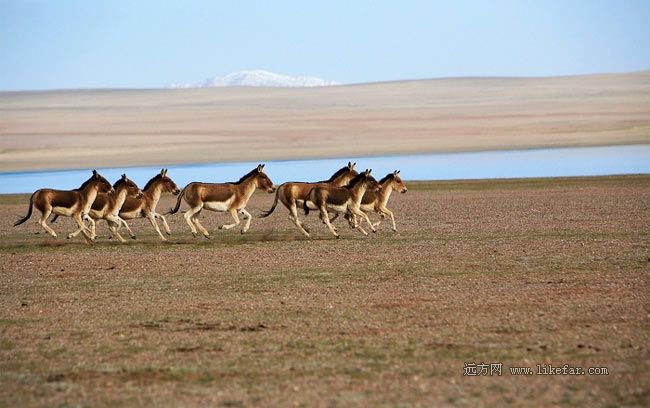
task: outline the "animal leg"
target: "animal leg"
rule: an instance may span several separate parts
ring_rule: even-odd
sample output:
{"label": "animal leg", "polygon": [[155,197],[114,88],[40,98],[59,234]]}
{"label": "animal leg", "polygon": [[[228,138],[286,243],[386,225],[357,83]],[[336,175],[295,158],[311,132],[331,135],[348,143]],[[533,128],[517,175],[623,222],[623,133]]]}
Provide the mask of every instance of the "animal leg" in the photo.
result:
{"label": "animal leg", "polygon": [[116,230],[119,230],[120,226],[123,225],[125,226],[132,239],[136,239],[136,236],[129,226],[127,222],[125,220],[118,216],[118,220]]}
{"label": "animal leg", "polygon": [[147,213],[147,218],[150,222],[162,240],[165,241],[167,240],[163,235],[160,230],[159,226],[153,214],[154,213],[149,213],[148,215]]}
{"label": "animal leg", "polygon": [[155,216],[156,218],[160,218],[162,220],[164,229],[166,234],[169,235],[171,235],[171,231],[169,226],[167,222],[165,217],[161,214],[156,213]]}
{"label": "animal leg", "polygon": [[[86,239],[94,240],[94,235],[91,229],[85,225],[83,217],[79,214],[77,215],[73,215],[73,219],[78,223],[78,229],[68,234],[67,238],[70,239],[76,237],[79,233],[83,233]],[[90,225],[92,226],[94,224],[94,223]]]}
{"label": "animal leg", "polygon": [[193,236],[195,237],[197,236],[197,232],[196,228],[192,219],[196,213],[200,211],[201,207],[195,207],[187,210],[183,215],[185,219],[191,230]]}
{"label": "animal leg", "polygon": [[231,224],[226,224],[219,226],[219,229],[223,229],[227,230],[232,228],[240,224],[240,222],[239,218],[237,214],[237,210],[233,209],[228,211],[235,222]]}
{"label": "animal leg", "polygon": [[377,213],[379,214],[380,218],[377,222],[372,225],[376,228],[378,228],[378,227],[384,219],[385,218],[385,214],[380,210],[376,210]]}
{"label": "animal leg", "polygon": [[321,215],[326,224],[332,233],[336,238],[340,238],[340,237],[330,222],[329,217],[329,215],[325,206],[321,206],[320,209]]}
{"label": "animal leg", "polygon": [[251,215],[248,211],[244,209],[239,209],[240,212],[244,218],[245,224],[241,231],[242,234],[248,231],[249,230],[252,216]]}
{"label": "animal leg", "polygon": [[357,216],[359,216],[363,219],[361,220],[365,219],[368,224],[373,232],[374,233],[376,233],[376,230],[371,221],[368,215],[364,212],[358,209],[351,209],[351,211]]}
{"label": "animal leg", "polygon": [[122,243],[125,243],[126,241],[119,233],[117,230],[117,226],[119,225],[119,217],[110,216],[106,218],[108,223],[109,229],[111,233],[112,236],[117,239]]}
{"label": "animal leg", "polygon": [[46,209],[46,210],[41,216],[39,223],[46,231],[49,234],[55,238],[57,238],[57,234],[55,232],[52,228],[48,226],[46,222],[52,211],[51,207],[50,209]]}
{"label": "animal leg", "polygon": [[290,213],[289,218],[305,236],[309,237],[309,230],[302,224],[298,218],[297,209],[294,202],[294,204],[289,209]]}
{"label": "animal leg", "polygon": [[385,207],[381,207],[380,209],[382,212],[382,219],[384,216],[383,214],[387,214],[391,219],[393,228],[392,226],[392,228],[394,232],[397,232],[397,230],[393,212],[388,209]]}
{"label": "animal leg", "polygon": [[193,221],[195,225],[201,232],[204,236],[205,238],[210,239],[210,235],[206,228],[200,223],[198,217],[198,213],[194,215],[191,220]]}
{"label": "animal leg", "polygon": [[68,238],[72,238],[72,237],[77,235],[80,231],[83,234],[85,239],[87,243],[92,244],[94,241],[91,234],[90,230],[86,226],[82,218],[81,214],[77,213],[73,215],[73,218],[77,224],[79,228],[73,233],[76,235],[70,236],[73,234],[68,234]]}
{"label": "animal leg", "polygon": [[91,236],[93,240],[96,238],[96,224],[95,222],[89,215],[85,214],[83,218],[84,221],[88,221],[89,225],[89,229]]}

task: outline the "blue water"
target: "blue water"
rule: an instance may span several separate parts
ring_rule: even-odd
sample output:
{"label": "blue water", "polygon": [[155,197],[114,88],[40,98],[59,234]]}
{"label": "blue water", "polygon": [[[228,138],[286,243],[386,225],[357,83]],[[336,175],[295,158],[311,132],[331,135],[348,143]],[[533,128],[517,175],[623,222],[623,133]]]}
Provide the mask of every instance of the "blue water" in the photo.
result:
{"label": "blue water", "polygon": [[[607,175],[616,174],[650,174],[650,145],[618,146],[518,150],[436,154],[404,155],[354,158],[358,169],[372,168],[374,175],[378,178],[397,169],[401,170],[401,177],[406,180],[437,180],[536,177]],[[9,173],[0,173],[0,193],[29,193],[41,188],[74,189],[90,176],[90,169],[83,170]],[[333,172],[347,164],[348,158],[330,159],[278,161],[267,161],[265,171],[276,184],[288,181],[315,181],[329,178]],[[259,162],[240,162],[191,165],[168,166],[170,177],[181,187],[192,181],[218,182],[235,181],[241,176],[255,167]],[[98,169],[108,180],[115,181],[124,172],[141,187],[164,166],[152,167],[139,167]]]}

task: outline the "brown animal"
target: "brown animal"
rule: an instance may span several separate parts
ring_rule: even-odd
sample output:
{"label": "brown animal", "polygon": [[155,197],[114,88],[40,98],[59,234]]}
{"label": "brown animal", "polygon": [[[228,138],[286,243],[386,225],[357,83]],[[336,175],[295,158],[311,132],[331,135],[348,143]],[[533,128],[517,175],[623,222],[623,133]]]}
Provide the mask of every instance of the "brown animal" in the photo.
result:
{"label": "brown animal", "polygon": [[117,231],[122,224],[126,227],[131,237],[135,239],[135,235],[127,224],[125,220],[136,219],[134,218],[144,217],[148,219],[162,240],[166,241],[160,230],[157,220],[159,217],[162,221],[166,234],[171,235],[171,231],[167,222],[164,216],[156,212],[156,207],[163,192],[167,192],[178,196],[180,190],[172,179],[167,176],[168,169],[162,169],[160,173],[149,180],[142,190],[143,194],[139,197],[127,197],[118,214],[119,222],[108,221],[110,228],[115,227]]}
{"label": "brown animal", "polygon": [[313,188],[320,186],[342,187],[359,174],[355,169],[356,163],[349,162],[348,165],[340,169],[331,176],[328,180],[316,182],[288,182],[283,184],[278,187],[272,207],[267,211],[261,214],[260,217],[268,217],[275,209],[279,200],[289,211],[289,218],[303,234],[309,237],[309,230],[298,218],[298,214],[297,210],[298,206],[302,207],[308,195]]}
{"label": "brown animal", "polygon": [[312,202],[315,207],[319,209],[320,213],[319,217],[328,227],[333,234],[339,239],[339,236],[335,228],[331,224],[328,211],[347,214],[350,218],[353,224],[353,228],[357,229],[365,235],[368,233],[357,223],[357,216],[365,218],[373,232],[377,232],[370,221],[367,214],[360,210],[360,204],[364,195],[367,190],[376,192],[381,189],[381,186],[371,174],[371,170],[367,169],[350,181],[349,185],[343,187],[321,186],[314,187],[310,192],[303,204],[304,213],[309,214],[309,208],[308,201]]}
{"label": "brown animal", "polygon": [[46,220],[53,213],[60,216],[60,215],[72,217],[78,225],[78,229],[67,236],[71,238],[82,232],[87,242],[92,243],[93,239],[91,231],[84,224],[84,219],[89,219],[88,214],[95,199],[98,193],[107,193],[113,190],[111,184],[94,169],[92,176],[77,189],[69,191],[65,190],[42,189],[38,190],[32,194],[27,215],[23,218],[17,221],[13,226],[17,226],[28,220],[31,216],[33,207],[37,208],[42,214],[39,223],[49,234],[56,238],[58,236],[53,229],[47,225]]}
{"label": "brown animal", "polygon": [[[391,218],[393,231],[397,232],[397,230],[393,213],[386,206],[393,190],[399,191],[401,193],[405,193],[408,191],[406,186],[401,179],[399,175],[400,171],[396,170],[383,178],[378,183],[383,187],[378,191],[367,190],[364,195],[360,205],[360,209],[365,212],[375,212],[379,214],[381,218],[379,221],[373,224],[374,228],[378,227],[387,214]],[[349,223],[352,227],[352,219],[346,214]],[[334,221],[338,214],[336,214],[330,222]]]}
{"label": "brown animal", "polygon": [[194,182],[187,185],[181,192],[177,200],[176,206],[167,213],[176,213],[179,209],[183,198],[190,207],[184,214],[184,218],[190,227],[192,234],[197,236],[197,227],[206,238],[210,238],[208,231],[202,226],[197,217],[203,209],[220,212],[229,212],[235,223],[220,225],[218,229],[230,229],[240,224],[238,212],[245,218],[245,224],[241,231],[242,235],[250,228],[251,216],[245,208],[256,187],[271,193],[275,192],[275,187],[267,175],[263,172],[264,164],[260,164],[253,170],[242,177],[239,181],[232,183],[208,183]]}
{"label": "brown animal", "polygon": [[108,194],[99,193],[92,205],[89,214],[91,220],[90,227],[92,238],[96,239],[96,229],[95,220],[103,219],[109,222],[110,234],[124,244],[125,241],[118,232],[116,227],[120,222],[118,215],[127,197],[141,197],[143,193],[136,184],[123,174],[119,180],[113,186],[113,192]]}

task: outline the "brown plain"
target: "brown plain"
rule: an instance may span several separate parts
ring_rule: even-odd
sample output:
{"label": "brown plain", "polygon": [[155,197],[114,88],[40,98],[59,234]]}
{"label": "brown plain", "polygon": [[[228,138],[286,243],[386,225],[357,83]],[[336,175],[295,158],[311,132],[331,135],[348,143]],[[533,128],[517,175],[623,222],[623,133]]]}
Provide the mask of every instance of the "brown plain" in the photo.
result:
{"label": "brown plain", "polygon": [[[390,202],[400,232],[396,235],[385,221],[371,237],[362,237],[341,219],[338,224],[343,240],[335,240],[314,214],[306,218],[315,238],[306,240],[286,218],[286,212],[255,220],[255,227],[243,235],[216,230],[229,216],[210,213],[201,218],[215,239],[191,238],[182,216],[168,216],[173,235],[163,244],[144,218],[131,222],[139,238],[125,245],[107,240],[105,224],[98,225],[99,241],[95,246],[32,234],[40,229],[34,220],[16,229],[10,225],[24,213],[28,196],[1,196],[0,204],[0,406],[30,406],[324,406],[650,406],[650,175],[620,177],[408,183],[408,194],[394,194]],[[606,376],[512,376],[509,366],[565,365],[608,368]],[[464,362],[504,363],[503,376],[462,377]],[[254,194],[248,206],[253,215],[269,207],[274,197],[262,192]],[[76,228],[68,218],[54,224],[60,233]],[[159,208],[172,207],[175,197],[165,196]]]}
{"label": "brown plain", "polygon": [[232,161],[335,157],[387,154],[650,143],[650,70],[636,73],[544,78],[461,78],[380,83],[319,88],[285,89],[261,88],[230,88],[163,90],[103,90],[0,93],[0,171],[21,171],[42,169],[85,168]]}

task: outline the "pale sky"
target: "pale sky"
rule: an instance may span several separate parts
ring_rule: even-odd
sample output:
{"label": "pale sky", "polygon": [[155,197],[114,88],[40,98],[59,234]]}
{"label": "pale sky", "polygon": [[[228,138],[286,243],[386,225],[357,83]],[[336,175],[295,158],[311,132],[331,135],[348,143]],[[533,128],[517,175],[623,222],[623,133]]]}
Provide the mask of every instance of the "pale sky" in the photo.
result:
{"label": "pale sky", "polygon": [[308,75],[345,83],[456,76],[541,76],[642,70],[650,67],[650,0],[589,1],[522,0],[502,1],[236,1],[0,0],[0,90],[83,88],[155,88],[178,82],[190,82],[243,69],[263,69],[287,75]]}

